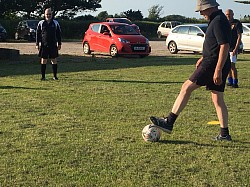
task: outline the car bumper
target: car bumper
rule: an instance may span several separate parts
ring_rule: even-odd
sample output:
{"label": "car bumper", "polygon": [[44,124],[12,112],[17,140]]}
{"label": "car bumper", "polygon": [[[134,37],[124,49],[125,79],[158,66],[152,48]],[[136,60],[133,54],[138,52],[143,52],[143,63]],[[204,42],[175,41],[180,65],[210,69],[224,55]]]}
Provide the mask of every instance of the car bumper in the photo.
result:
{"label": "car bumper", "polygon": [[147,44],[123,44],[125,45],[118,46],[118,54],[125,54],[134,55],[132,54],[137,55],[147,55],[151,53],[151,46]]}

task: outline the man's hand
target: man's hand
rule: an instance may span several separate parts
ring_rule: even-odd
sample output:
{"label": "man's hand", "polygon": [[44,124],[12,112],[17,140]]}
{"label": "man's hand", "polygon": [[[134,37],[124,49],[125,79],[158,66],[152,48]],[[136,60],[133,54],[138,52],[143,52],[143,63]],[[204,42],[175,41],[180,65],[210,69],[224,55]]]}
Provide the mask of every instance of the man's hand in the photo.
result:
{"label": "man's hand", "polygon": [[201,58],[197,60],[196,64],[196,68],[198,68],[198,67],[201,63],[203,59],[203,57],[201,57]]}
{"label": "man's hand", "polygon": [[221,85],[222,83],[222,71],[220,70],[215,70],[213,78],[213,80],[216,86],[217,85]]}

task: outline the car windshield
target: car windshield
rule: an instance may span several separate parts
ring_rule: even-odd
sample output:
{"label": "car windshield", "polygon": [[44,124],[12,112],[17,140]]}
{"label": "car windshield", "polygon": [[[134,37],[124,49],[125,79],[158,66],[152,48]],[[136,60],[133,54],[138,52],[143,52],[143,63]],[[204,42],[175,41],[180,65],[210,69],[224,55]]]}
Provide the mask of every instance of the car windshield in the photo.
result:
{"label": "car windshield", "polygon": [[110,26],[114,34],[121,35],[139,35],[139,33],[134,30],[134,28],[128,25],[112,25]]}
{"label": "car windshield", "polygon": [[27,23],[29,27],[34,29],[37,28],[38,22],[40,21],[34,20],[29,20],[31,21],[27,21]]}

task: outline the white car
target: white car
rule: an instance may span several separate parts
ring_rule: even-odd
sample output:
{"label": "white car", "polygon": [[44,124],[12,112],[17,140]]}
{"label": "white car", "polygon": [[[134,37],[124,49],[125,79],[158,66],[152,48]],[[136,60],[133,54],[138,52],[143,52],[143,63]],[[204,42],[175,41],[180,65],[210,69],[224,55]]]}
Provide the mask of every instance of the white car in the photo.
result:
{"label": "white car", "polygon": [[169,33],[171,30],[172,29],[178,25],[182,24],[181,23],[177,21],[165,21],[161,23],[158,27],[157,34],[158,38],[161,38],[163,36],[167,37]]}
{"label": "white car", "polygon": [[185,51],[202,52],[203,44],[205,38],[205,34],[208,26],[207,24],[189,24],[185,25],[179,25],[172,29],[169,34],[166,40],[166,45],[170,53],[174,54],[179,53],[177,52],[181,50]]}
{"label": "white car", "polygon": [[250,23],[242,23],[243,29],[242,39],[243,47],[243,51],[250,51]]}

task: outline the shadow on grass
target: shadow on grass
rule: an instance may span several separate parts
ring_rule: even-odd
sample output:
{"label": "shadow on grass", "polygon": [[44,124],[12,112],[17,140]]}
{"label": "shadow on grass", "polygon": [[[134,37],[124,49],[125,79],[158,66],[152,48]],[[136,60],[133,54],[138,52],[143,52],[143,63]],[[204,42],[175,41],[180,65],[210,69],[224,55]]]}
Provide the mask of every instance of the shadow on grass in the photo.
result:
{"label": "shadow on grass", "polygon": [[89,80],[84,80],[82,81],[95,82],[104,82],[119,83],[130,83],[145,84],[180,84],[180,83],[182,84],[183,82],[175,82],[159,81],[147,81],[131,80],[119,80],[113,79],[109,80],[105,80],[91,79],[87,79]]}
{"label": "shadow on grass", "polygon": [[[246,145],[248,145],[250,145],[250,142],[243,142],[235,140],[234,140],[231,142],[225,141],[227,142],[223,141],[220,141],[210,140],[214,142],[210,144],[196,143],[198,142],[179,140],[160,140],[159,143],[167,144],[182,145],[180,144],[184,145],[187,144],[192,144],[196,146],[203,147],[217,147],[232,148],[239,147],[239,146],[238,146],[232,143],[237,143],[242,144],[241,146],[240,144],[240,148],[246,149],[249,149],[250,147]],[[218,145],[217,145],[214,143],[222,143]],[[243,143],[245,145],[247,146],[243,146]],[[226,144],[221,144],[224,143]]]}
{"label": "shadow on grass", "polygon": [[0,86],[0,89],[18,89],[31,90],[47,90],[44,88],[35,88],[25,87],[11,86]]}
{"label": "shadow on grass", "polygon": [[[68,55],[62,54],[58,59],[58,73],[71,72],[76,72],[98,70],[111,70],[127,68],[147,67],[154,66],[160,66],[164,67],[168,66],[185,65],[195,65],[197,58],[194,56],[149,56],[144,58],[132,57],[124,57],[112,58],[106,55],[98,55],[78,56]],[[18,75],[29,75],[40,74],[40,61],[39,57],[35,54],[31,55],[21,55],[19,61],[11,61],[3,60],[5,61],[0,61],[0,65],[1,73],[0,77]],[[52,71],[49,62],[47,66],[47,71]]]}

